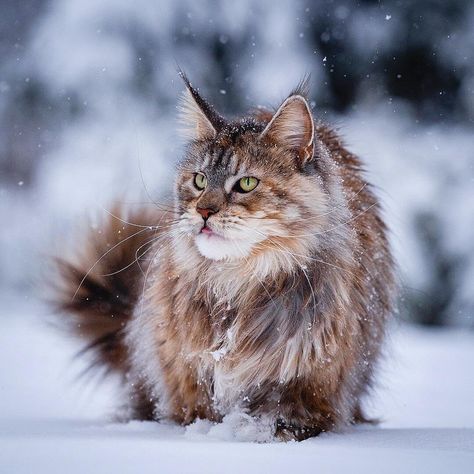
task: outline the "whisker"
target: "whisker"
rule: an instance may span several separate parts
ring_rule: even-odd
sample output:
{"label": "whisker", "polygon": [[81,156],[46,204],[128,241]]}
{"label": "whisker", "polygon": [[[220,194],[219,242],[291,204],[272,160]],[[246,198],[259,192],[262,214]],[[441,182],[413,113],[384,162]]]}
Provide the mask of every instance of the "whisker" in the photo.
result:
{"label": "whisker", "polygon": [[[305,220],[307,220],[316,219],[330,215],[337,211],[341,209],[345,209],[345,205],[335,205],[331,210],[325,213],[319,214],[317,216],[311,217]],[[364,183],[362,187],[349,199],[345,202],[346,204],[355,200],[357,197],[363,190],[368,184],[369,183]],[[265,220],[272,219],[270,214],[267,215],[262,217],[248,216],[245,218],[252,219],[267,219]]]}
{"label": "whisker", "polygon": [[248,227],[243,227],[247,230],[250,230],[260,234],[275,245],[276,245],[280,248],[276,248],[264,245],[264,242],[260,242],[259,245],[265,248],[282,252],[286,253],[294,257],[299,257],[303,258],[307,260],[313,261],[327,265],[337,269],[348,273],[353,276],[355,275],[348,270],[344,268],[328,262],[314,257],[309,255],[305,255],[299,254],[292,252],[277,242],[276,242],[264,233],[252,228]]}
{"label": "whisker", "polygon": [[[367,212],[379,203],[375,202],[369,206],[365,209],[356,215],[346,221],[340,223],[325,230],[321,232],[316,232],[309,234],[272,234],[276,237],[285,237],[289,238],[304,237],[308,237],[322,235],[326,234],[347,224],[354,221]],[[308,220],[310,219],[305,219]]]}
{"label": "whisker", "polygon": [[[131,226],[140,228],[144,228],[152,230],[159,228],[165,227],[167,226],[151,225],[142,225],[134,223],[127,221],[120,217],[114,214],[108,210],[102,207],[103,211],[104,211],[112,217],[126,224]],[[161,221],[163,217],[161,217],[160,220]]]}
{"label": "whisker", "polygon": [[147,281],[150,270],[157,255],[160,249],[157,249],[148,265],[146,272],[144,276],[144,280],[141,294],[140,303],[140,318],[143,313],[144,301],[144,296],[146,288]]}
{"label": "whisker", "polygon": [[[157,237],[156,235],[158,232],[158,227],[155,231],[155,235],[156,237],[149,242],[153,245],[153,241],[157,241],[161,238],[166,235],[171,234],[175,231],[175,226],[180,221],[176,220],[172,220],[169,226],[168,225],[168,229],[171,229],[171,231],[161,232]],[[139,251],[141,247],[135,252],[135,258],[139,268],[143,276],[145,278],[145,274],[138,260],[138,251]],[[163,218],[165,218],[163,214],[159,221],[160,224]],[[152,245],[150,245],[150,250],[152,247]]]}
{"label": "whisker", "polygon": [[[156,252],[153,255],[148,266],[145,274],[144,275],[144,279],[143,284],[140,301],[139,305],[140,307],[140,313],[139,311],[140,316],[140,318],[143,313],[144,303],[144,298],[147,282],[149,276],[150,270],[152,267],[155,259],[159,252],[160,252],[161,248],[157,248]],[[178,237],[180,237],[179,233],[177,233]],[[173,229],[174,232],[177,229]]]}
{"label": "whisker", "polygon": [[354,221],[367,212],[379,203],[375,202],[374,203],[350,219],[325,230],[326,231],[310,234],[293,235],[292,237],[300,237],[316,235],[323,235]]}
{"label": "whisker", "polygon": [[74,293],[71,300],[73,302],[84,282],[93,270],[103,258],[120,245],[124,243],[130,239],[144,232],[149,231],[148,227],[146,229],[142,229],[124,239],[120,241],[105,252],[90,268],[86,273],[82,279],[78,287]]}
{"label": "whisker", "polygon": [[158,208],[162,210],[167,210],[162,208],[160,204],[155,201],[150,194],[145,182],[143,175],[141,164],[140,150],[137,132],[135,130],[135,137],[137,149],[138,166],[141,180],[143,186],[146,194],[147,196],[154,205]]}
{"label": "whisker", "polygon": [[151,245],[140,255],[138,255],[138,254],[143,247],[152,243],[162,237],[162,235],[158,235],[149,240],[143,244],[139,246],[135,253],[135,257],[134,260],[124,267],[116,271],[110,273],[104,274],[99,275],[105,277],[113,276],[121,272],[126,270],[136,263],[138,264],[143,274],[143,270],[142,270],[140,265],[139,264],[139,259],[140,259],[153,248]]}

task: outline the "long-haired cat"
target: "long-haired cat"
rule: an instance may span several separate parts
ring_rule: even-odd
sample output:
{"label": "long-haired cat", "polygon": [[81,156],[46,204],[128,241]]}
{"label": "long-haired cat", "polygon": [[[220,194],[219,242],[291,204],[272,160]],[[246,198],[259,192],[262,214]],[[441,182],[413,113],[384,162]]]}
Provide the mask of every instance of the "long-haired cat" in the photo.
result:
{"label": "long-haired cat", "polygon": [[165,207],[157,203],[155,211],[124,212],[118,208],[98,232],[89,233],[80,263],[61,262],[64,292],[59,303],[76,333],[84,338],[95,355],[95,362],[121,374],[128,389],[131,415],[140,419],[171,419],[185,425],[199,418],[218,421],[235,408],[272,425],[276,437],[299,440],[365,420],[360,403],[371,384],[387,320],[392,310],[394,289],[393,264],[378,201],[364,177],[359,160],[345,148],[333,130],[315,122],[306,98],[306,85],[301,83],[275,111],[260,110],[244,118],[229,122],[204,100],[183,74],[186,92],[182,105],[182,118],[189,142],[176,174],[173,204]]}

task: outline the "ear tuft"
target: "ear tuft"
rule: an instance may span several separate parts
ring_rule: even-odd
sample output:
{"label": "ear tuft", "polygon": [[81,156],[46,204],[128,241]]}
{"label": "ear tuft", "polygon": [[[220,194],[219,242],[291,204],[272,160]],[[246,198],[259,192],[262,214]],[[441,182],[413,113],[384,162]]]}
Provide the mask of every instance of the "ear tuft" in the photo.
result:
{"label": "ear tuft", "polygon": [[185,74],[182,70],[178,70],[179,75],[183,80],[186,86],[186,90],[183,94],[179,106],[179,118],[182,125],[182,130],[186,139],[196,140],[209,139],[214,138],[225,123],[224,119],[218,114],[206,100],[202,98],[197,90],[193,87]]}
{"label": "ear tuft", "polygon": [[314,121],[308,104],[304,96],[292,94],[286,99],[274,115],[262,133],[260,137],[268,137],[286,147],[296,150],[300,158],[304,161],[308,161],[313,157],[314,137]]}
{"label": "ear tuft", "polygon": [[288,97],[295,96],[301,96],[306,100],[308,100],[309,93],[310,89],[311,75],[307,72],[302,78],[298,84],[291,92]]}

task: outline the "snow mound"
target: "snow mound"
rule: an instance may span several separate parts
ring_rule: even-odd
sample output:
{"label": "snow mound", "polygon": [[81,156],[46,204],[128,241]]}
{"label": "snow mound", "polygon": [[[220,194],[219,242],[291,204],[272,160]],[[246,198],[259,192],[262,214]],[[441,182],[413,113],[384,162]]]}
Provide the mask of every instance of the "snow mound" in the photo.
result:
{"label": "snow mound", "polygon": [[277,441],[273,434],[273,427],[270,420],[258,419],[236,409],[224,417],[222,423],[213,423],[207,420],[197,420],[186,428],[185,438],[189,440],[201,440],[205,439],[223,441],[254,442],[268,442]]}

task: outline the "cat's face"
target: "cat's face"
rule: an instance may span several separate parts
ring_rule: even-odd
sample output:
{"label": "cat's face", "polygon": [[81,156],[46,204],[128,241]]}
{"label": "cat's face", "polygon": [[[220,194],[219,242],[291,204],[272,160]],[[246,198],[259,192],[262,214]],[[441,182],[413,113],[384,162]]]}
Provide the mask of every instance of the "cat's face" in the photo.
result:
{"label": "cat's face", "polygon": [[215,260],[247,259],[256,254],[273,252],[290,261],[294,252],[308,252],[315,242],[314,235],[320,228],[326,205],[326,198],[322,188],[320,178],[312,165],[314,130],[311,114],[304,98],[298,95],[291,96],[279,109],[268,124],[250,120],[227,124],[203,103],[199,104],[191,93],[195,92],[192,88],[185,104],[187,115],[195,134],[187,150],[186,156],[180,166],[176,183],[177,204],[180,214],[178,238],[184,234],[204,258]]}

